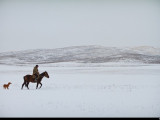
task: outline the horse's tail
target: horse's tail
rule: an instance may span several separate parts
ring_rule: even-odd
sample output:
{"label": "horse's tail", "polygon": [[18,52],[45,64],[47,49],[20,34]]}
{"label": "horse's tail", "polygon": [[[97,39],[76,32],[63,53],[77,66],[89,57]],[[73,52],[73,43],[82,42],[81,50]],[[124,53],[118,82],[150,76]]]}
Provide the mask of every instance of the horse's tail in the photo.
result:
{"label": "horse's tail", "polygon": [[25,76],[23,78],[25,83]]}
{"label": "horse's tail", "polygon": [[[24,78],[24,83],[27,83],[26,82],[26,75],[25,77],[24,75],[23,80]],[[25,84],[26,88],[28,86]]]}
{"label": "horse's tail", "polygon": [[24,83],[22,85],[21,89],[23,89],[24,84],[26,86],[25,82],[26,83],[25,77],[27,76],[24,76],[23,79],[24,79]]}

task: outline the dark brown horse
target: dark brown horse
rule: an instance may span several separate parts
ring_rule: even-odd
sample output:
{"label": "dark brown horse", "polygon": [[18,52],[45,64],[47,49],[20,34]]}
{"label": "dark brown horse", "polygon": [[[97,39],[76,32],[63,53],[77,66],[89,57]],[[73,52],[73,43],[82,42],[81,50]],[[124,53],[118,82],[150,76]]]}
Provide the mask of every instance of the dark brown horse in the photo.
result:
{"label": "dark brown horse", "polygon": [[41,85],[39,89],[42,87],[42,83],[41,82],[44,76],[45,77],[49,78],[49,76],[47,72],[46,71],[42,73],[41,73],[38,78],[36,82],[34,80],[32,75],[28,75],[24,76],[24,83],[22,84],[22,88],[21,88],[22,90],[24,85],[29,89],[28,85],[29,85],[30,82],[35,83],[37,83],[36,89],[37,89],[39,84]]}

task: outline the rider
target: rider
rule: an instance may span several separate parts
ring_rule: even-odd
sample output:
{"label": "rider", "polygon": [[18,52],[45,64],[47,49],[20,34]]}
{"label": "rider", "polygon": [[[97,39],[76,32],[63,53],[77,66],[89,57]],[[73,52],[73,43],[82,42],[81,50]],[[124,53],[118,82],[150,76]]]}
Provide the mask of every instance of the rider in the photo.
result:
{"label": "rider", "polygon": [[39,77],[39,73],[38,68],[40,66],[36,65],[33,70],[33,77],[35,80],[36,82],[38,78]]}

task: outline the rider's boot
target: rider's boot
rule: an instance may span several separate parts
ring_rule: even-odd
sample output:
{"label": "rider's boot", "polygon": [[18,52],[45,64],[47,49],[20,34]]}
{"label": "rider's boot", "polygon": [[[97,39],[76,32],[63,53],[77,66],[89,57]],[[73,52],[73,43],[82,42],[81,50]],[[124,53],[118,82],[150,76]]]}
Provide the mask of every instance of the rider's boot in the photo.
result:
{"label": "rider's boot", "polygon": [[37,76],[35,79],[35,82],[37,82]]}

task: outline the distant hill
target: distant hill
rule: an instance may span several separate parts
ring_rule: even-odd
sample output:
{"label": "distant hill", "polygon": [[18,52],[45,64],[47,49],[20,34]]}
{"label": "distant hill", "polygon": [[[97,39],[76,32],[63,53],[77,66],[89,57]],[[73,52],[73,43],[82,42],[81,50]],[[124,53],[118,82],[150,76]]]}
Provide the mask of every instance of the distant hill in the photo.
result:
{"label": "distant hill", "polygon": [[68,62],[87,63],[97,63],[116,62],[122,62],[137,63],[156,64],[160,64],[160,49],[158,48],[151,47],[147,46],[143,46],[131,48],[127,47],[124,48],[112,47],[96,46],[90,45],[92,46],[75,46],[62,48],[52,49],[46,49],[26,50],[22,51],[6,52],[0,53],[0,64],[13,64],[17,65],[30,64],[44,64],[51,63]]}

